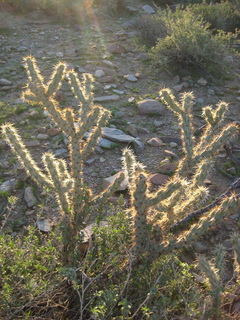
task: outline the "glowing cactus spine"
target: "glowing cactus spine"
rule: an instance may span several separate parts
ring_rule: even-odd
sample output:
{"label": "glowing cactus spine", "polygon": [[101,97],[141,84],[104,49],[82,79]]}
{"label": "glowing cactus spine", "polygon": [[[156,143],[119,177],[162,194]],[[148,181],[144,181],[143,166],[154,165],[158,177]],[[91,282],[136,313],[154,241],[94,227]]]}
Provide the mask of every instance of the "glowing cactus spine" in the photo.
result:
{"label": "glowing cactus spine", "polygon": [[161,189],[153,193],[150,192],[146,174],[142,165],[137,162],[132,152],[128,149],[124,150],[123,157],[124,168],[129,181],[129,185],[131,204],[130,211],[133,218],[134,229],[133,232],[133,241],[136,257],[147,256],[151,261],[163,253],[167,253],[191,243],[196,237],[202,235],[211,227],[227,216],[236,205],[236,200],[234,195],[224,199],[221,204],[213,208],[208,215],[200,219],[198,223],[194,222],[188,226],[188,230],[183,232],[178,231],[178,236],[171,235],[171,226],[183,218],[195,208],[201,206],[208,194],[208,191],[204,185],[204,181],[211,165],[211,161],[209,161],[214,154],[236,131],[236,127],[232,124],[225,127],[219,131],[219,125],[223,118],[227,106],[223,101],[219,104],[217,109],[213,112],[209,107],[203,108],[203,113],[207,122],[207,126],[198,144],[196,144],[193,135],[191,108],[193,104],[193,95],[189,93],[184,94],[180,103],[178,103],[168,89],[161,90],[161,96],[169,108],[176,113],[180,121],[183,144],[183,150],[185,154],[171,180],[164,185]]}
{"label": "glowing cactus spine", "polygon": [[[83,224],[88,214],[92,205],[101,205],[119,187],[125,176],[121,173],[110,186],[100,194],[96,196],[92,195],[91,190],[85,187],[83,177],[83,165],[86,158],[96,145],[98,139],[101,135],[101,130],[110,116],[110,112],[100,106],[93,104],[92,84],[93,82],[91,75],[85,74],[82,82],[79,81],[75,72],[71,70],[68,74],[73,91],[80,104],[78,113],[75,113],[73,109],[69,108],[63,110],[59,107],[57,102],[54,97],[56,92],[59,88],[63,79],[66,74],[66,66],[60,62],[55,68],[49,83],[46,85],[33,57],[27,57],[25,60],[29,81],[26,91],[22,95],[28,102],[37,102],[46,109],[58,127],[69,136],[70,166],[69,172],[65,160],[58,160],[50,153],[44,154],[42,159],[47,173],[43,173],[31,156],[20,137],[16,129],[10,124],[6,124],[2,126],[2,132],[28,173],[39,185],[53,189],[56,194],[60,209],[63,216],[63,260],[67,265],[70,254],[74,251],[77,232],[83,228]],[[83,140],[85,132],[92,130],[86,140]],[[78,125],[74,124],[78,121]]]}

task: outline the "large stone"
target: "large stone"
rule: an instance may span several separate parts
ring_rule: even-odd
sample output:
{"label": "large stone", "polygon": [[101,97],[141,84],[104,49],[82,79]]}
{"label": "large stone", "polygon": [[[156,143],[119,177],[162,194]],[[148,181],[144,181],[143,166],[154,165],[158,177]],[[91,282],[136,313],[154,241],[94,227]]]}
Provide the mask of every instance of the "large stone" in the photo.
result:
{"label": "large stone", "polygon": [[94,97],[94,101],[97,102],[104,102],[115,101],[119,100],[120,97],[117,95],[111,95],[109,96],[104,96],[98,97]]}
{"label": "large stone", "polygon": [[125,47],[118,43],[113,43],[115,44],[111,44],[107,49],[110,53],[121,54],[126,52],[127,51]]}
{"label": "large stone", "polygon": [[33,193],[33,191],[32,187],[26,187],[24,193],[24,199],[26,202],[28,207],[33,207],[37,202],[37,200]]}
{"label": "large stone", "polygon": [[146,12],[147,13],[151,14],[155,14],[157,12],[149,5],[144,5],[142,8],[142,10]]}
{"label": "large stone", "polygon": [[6,79],[2,78],[1,80],[0,78],[0,86],[7,86],[12,85],[12,82]]}
{"label": "large stone", "polygon": [[[118,175],[118,173],[116,174],[104,179],[102,184],[103,188],[104,189],[105,189],[111,185],[114,181]],[[122,182],[120,186],[117,190],[118,191],[122,191],[126,190],[128,186],[128,181],[126,177],[123,182]]]}
{"label": "large stone", "polygon": [[154,174],[150,176],[149,177],[148,179],[152,184],[157,185],[163,185],[170,179],[169,176],[162,174],[157,173],[155,174]]}
{"label": "large stone", "polygon": [[141,115],[152,115],[150,114],[162,115],[165,113],[166,109],[166,107],[161,103],[157,100],[151,99],[147,99],[142,101],[141,100],[138,104],[138,108],[140,116]]}
{"label": "large stone", "polygon": [[102,130],[102,134],[103,138],[107,139],[111,141],[118,142],[128,143],[134,141],[135,139],[135,138],[131,136],[126,134],[121,130],[115,128],[103,127]]}
{"label": "large stone", "polygon": [[11,179],[6,181],[0,185],[0,191],[3,192],[9,192],[13,190],[16,185],[16,181],[15,179]]}

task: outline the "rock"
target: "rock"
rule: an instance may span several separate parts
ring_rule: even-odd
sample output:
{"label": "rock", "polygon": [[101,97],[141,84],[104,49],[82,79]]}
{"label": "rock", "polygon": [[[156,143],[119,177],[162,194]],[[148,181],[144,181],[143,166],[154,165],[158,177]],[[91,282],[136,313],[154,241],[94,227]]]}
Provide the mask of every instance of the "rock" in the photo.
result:
{"label": "rock", "polygon": [[169,176],[162,174],[157,173],[155,174],[154,174],[148,177],[148,179],[152,184],[157,185],[163,185],[170,179]]}
{"label": "rock", "polygon": [[126,53],[126,51],[127,51],[125,47],[118,43],[113,43],[115,44],[111,44],[107,49],[110,53],[115,54],[119,54]]}
{"label": "rock", "polygon": [[99,160],[101,164],[102,163],[106,161],[106,159],[102,157],[101,156]]}
{"label": "rock", "polygon": [[203,78],[200,78],[197,82],[198,85],[202,86],[206,86],[207,84],[207,80]]}
{"label": "rock", "polygon": [[154,120],[154,125],[157,129],[158,128],[164,125],[165,123],[162,121]]}
{"label": "rock", "polygon": [[53,137],[57,135],[61,132],[59,129],[55,128],[51,128],[47,130],[47,134],[52,137]]}
{"label": "rock", "polygon": [[118,66],[110,61],[108,60],[102,60],[102,63],[113,68],[118,68]]}
{"label": "rock", "polygon": [[132,82],[136,82],[138,79],[134,76],[136,75],[129,74],[124,77],[124,78],[129,81]]}
{"label": "rock", "polygon": [[102,138],[99,138],[98,141],[98,147],[106,149],[111,149],[116,147],[116,143],[112,141]]}
{"label": "rock", "polygon": [[144,149],[145,145],[144,147],[144,143],[137,139],[136,138],[133,142],[133,144],[135,151],[137,154],[141,153]]}
{"label": "rock", "polygon": [[0,185],[0,192],[8,192],[12,191],[15,187],[17,182],[16,179],[11,179],[6,181]]}
{"label": "rock", "polygon": [[38,220],[36,224],[37,227],[40,231],[45,232],[47,233],[51,231],[51,227],[48,221],[49,220],[44,219],[46,220]]}
{"label": "rock", "polygon": [[155,14],[157,12],[149,5],[144,5],[142,8],[142,10],[146,12],[147,13],[151,14]]}
{"label": "rock", "polygon": [[138,135],[137,129],[136,128],[133,124],[129,124],[126,128],[126,132],[127,130],[133,137],[137,137]]}
{"label": "rock", "polygon": [[150,132],[148,129],[140,127],[139,129],[138,127],[138,132],[142,134],[149,134]]}
{"label": "rock", "polygon": [[21,46],[17,48],[18,53],[19,52],[23,52],[28,50],[28,48],[24,46]]}
{"label": "rock", "polygon": [[165,156],[171,157],[173,159],[178,160],[179,158],[176,154],[171,151],[167,150],[163,150],[165,151],[163,152]]}
{"label": "rock", "polygon": [[61,58],[65,55],[61,52],[57,52],[56,55],[56,57]]}
{"label": "rock", "polygon": [[24,199],[26,202],[28,207],[33,207],[37,202],[37,200],[33,193],[33,191],[32,187],[26,187],[24,193]]}
{"label": "rock", "polygon": [[125,91],[121,91],[119,90],[113,89],[113,92],[117,94],[122,95],[126,92]]}
{"label": "rock", "polygon": [[128,143],[134,141],[135,139],[135,138],[131,136],[126,134],[121,130],[113,128],[105,127],[103,127],[102,130],[102,137],[111,141],[118,142]]}
{"label": "rock", "polygon": [[103,83],[107,83],[115,81],[114,80],[114,76],[105,76],[100,78],[99,77],[98,82]]}
{"label": "rock", "polygon": [[1,80],[0,78],[0,86],[8,86],[12,85],[12,82],[6,79],[2,78]]}
{"label": "rock", "polygon": [[61,149],[57,149],[54,154],[56,157],[60,157],[66,154],[67,153],[67,149],[63,148],[59,148]]}
{"label": "rock", "polygon": [[147,100],[140,101],[138,104],[138,110],[140,115],[149,115],[153,114],[162,115],[165,113],[166,109],[166,107],[161,103],[157,100],[151,99],[145,99]]}
{"label": "rock", "polygon": [[37,110],[33,110],[33,111],[29,113],[29,117],[34,119],[38,119],[40,115],[40,114]]}
{"label": "rock", "polygon": [[80,73],[87,73],[87,70],[81,67],[77,67],[77,71]]}
{"label": "rock", "polygon": [[37,140],[33,140],[25,143],[26,147],[39,147],[40,146],[40,142]]}
{"label": "rock", "polygon": [[[116,173],[116,174],[104,179],[102,184],[103,188],[104,189],[105,189],[113,183],[115,179],[118,175],[118,173]],[[118,191],[122,191],[126,190],[128,186],[128,181],[126,177],[123,182],[122,182],[120,186],[117,190]]]}
{"label": "rock", "polygon": [[91,158],[87,160],[86,159],[85,164],[89,166],[93,164],[96,160],[96,158]]}
{"label": "rock", "polygon": [[36,138],[40,140],[46,140],[50,137],[49,136],[48,134],[40,133],[39,133]]}
{"label": "rock", "polygon": [[111,95],[109,96],[104,96],[98,97],[94,97],[94,101],[97,102],[106,102],[113,101],[117,101],[121,98],[117,95]]}
{"label": "rock", "polygon": [[180,77],[178,75],[174,77],[173,81],[175,84],[179,84],[180,80]]}
{"label": "rock", "polygon": [[183,89],[183,84],[179,84],[181,85],[174,86],[173,89],[174,91],[179,92]]}
{"label": "rock", "polygon": [[159,147],[163,145],[163,141],[161,139],[157,138],[151,138],[151,139],[147,141],[147,144],[154,147]]}
{"label": "rock", "polygon": [[166,163],[164,164],[159,167],[159,171],[164,174],[169,174],[173,172],[176,168],[177,165],[173,163]]}
{"label": "rock", "polygon": [[94,74],[95,77],[100,78],[104,76],[105,76],[105,72],[102,70],[96,70]]}
{"label": "rock", "polygon": [[175,142],[170,142],[169,146],[170,144],[170,147],[175,148],[179,145]]}
{"label": "rock", "polygon": [[14,100],[13,104],[16,105],[18,104],[22,104],[26,103],[25,99],[21,98],[17,98],[19,99]]}

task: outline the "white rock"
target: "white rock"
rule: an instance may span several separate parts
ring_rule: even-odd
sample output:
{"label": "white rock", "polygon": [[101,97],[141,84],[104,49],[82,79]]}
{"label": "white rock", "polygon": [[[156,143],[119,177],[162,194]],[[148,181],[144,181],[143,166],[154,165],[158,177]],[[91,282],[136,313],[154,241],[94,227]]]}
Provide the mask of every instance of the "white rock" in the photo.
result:
{"label": "white rock", "polygon": [[136,82],[138,79],[134,76],[135,75],[129,74],[125,76],[125,79],[131,82]]}
{"label": "white rock", "polygon": [[37,200],[33,193],[32,187],[26,187],[24,193],[24,199],[26,202],[28,207],[30,207],[34,206],[37,202]]}
{"label": "white rock", "polygon": [[154,14],[157,12],[149,5],[144,5],[142,8],[145,12],[150,14]]}
{"label": "white rock", "polygon": [[105,76],[105,72],[102,70],[96,70],[94,74],[95,77],[100,78],[104,76]]}

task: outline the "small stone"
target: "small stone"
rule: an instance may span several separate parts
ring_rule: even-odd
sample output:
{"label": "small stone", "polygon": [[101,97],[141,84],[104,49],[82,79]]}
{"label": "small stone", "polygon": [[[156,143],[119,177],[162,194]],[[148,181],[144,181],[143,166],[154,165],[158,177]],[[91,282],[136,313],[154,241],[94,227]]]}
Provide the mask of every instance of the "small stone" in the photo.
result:
{"label": "small stone", "polygon": [[153,114],[162,115],[165,113],[166,109],[166,107],[161,103],[157,100],[151,99],[145,99],[147,100],[140,101],[138,104],[138,110],[140,115],[149,115]]}
{"label": "small stone", "polygon": [[157,128],[161,127],[166,124],[162,121],[154,120],[154,126]]}
{"label": "small stone", "polygon": [[102,60],[102,63],[113,68],[118,68],[118,66],[110,61],[108,60]]}
{"label": "small stone", "polygon": [[15,187],[17,182],[16,179],[11,179],[9,180],[8,180],[4,182],[0,185],[0,191],[3,192],[8,192],[12,191]]}
{"label": "small stone", "polygon": [[126,132],[127,130],[133,137],[137,137],[138,135],[137,129],[136,128],[133,124],[129,124],[126,128]]}
{"label": "small stone", "polygon": [[114,81],[114,77],[109,75],[110,76],[104,76],[100,78],[98,78],[98,82],[103,83],[109,83]]}
{"label": "small stone", "polygon": [[46,232],[47,233],[51,231],[51,227],[48,221],[49,220],[38,220],[36,224],[38,229],[43,232]]}
{"label": "small stone", "polygon": [[28,207],[33,207],[37,202],[37,200],[33,193],[33,191],[32,187],[26,187],[24,193],[24,199],[26,202]]}
{"label": "small stone", "polygon": [[87,70],[81,67],[78,67],[77,71],[80,73],[87,73]]}
{"label": "small stone", "polygon": [[149,5],[144,5],[142,8],[142,10],[146,12],[147,13],[151,14],[155,14],[157,12]]}
{"label": "small stone", "polygon": [[57,52],[56,55],[56,57],[61,58],[65,55],[61,52]]}
{"label": "small stone", "polygon": [[174,86],[173,89],[174,91],[179,92],[183,89],[183,84],[179,84],[181,85]]}
{"label": "small stone", "polygon": [[92,158],[87,160],[86,159],[85,164],[89,166],[93,164],[96,160],[96,158]]}
{"label": "small stone", "polygon": [[32,119],[36,119],[39,118],[40,114],[37,110],[33,110],[33,111],[29,113],[29,117],[34,118]]}
{"label": "small stone", "polygon": [[126,51],[127,51],[125,47],[118,43],[113,43],[115,44],[111,44],[107,49],[110,53],[115,54],[119,54],[126,53]]}
{"label": "small stone", "polygon": [[126,92],[125,91],[121,91],[119,90],[113,89],[113,92],[117,94],[122,95]]}
{"label": "small stone", "polygon": [[47,130],[47,134],[52,137],[53,137],[59,134],[60,132],[60,130],[56,128],[51,128]]}
{"label": "small stone", "polygon": [[64,148],[60,148],[62,149],[57,149],[54,154],[57,158],[58,157],[65,155],[67,152],[68,151]]}
{"label": "small stone", "polygon": [[104,150],[99,146],[97,146],[93,149],[99,154],[103,154],[104,152]]}
{"label": "small stone", "polygon": [[39,147],[40,146],[40,142],[37,140],[33,140],[25,143],[26,147]]}
{"label": "small stone", "polygon": [[157,185],[163,185],[170,179],[169,176],[162,174],[157,173],[155,174],[154,174],[148,177],[148,179],[152,184]]}
{"label": "small stone", "polygon": [[105,127],[103,127],[102,130],[102,137],[106,139],[110,140],[114,142],[118,142],[127,143],[131,142],[135,140],[135,138],[131,136],[126,134],[121,130],[113,128]]}
{"label": "small stone", "polygon": [[97,102],[106,102],[113,101],[117,101],[121,98],[117,95],[111,95],[109,96],[104,96],[98,97],[94,97],[94,101]]}
{"label": "small stone", "polygon": [[95,77],[100,78],[105,76],[105,72],[102,70],[96,70],[94,74]]}
{"label": "small stone", "polygon": [[106,159],[102,157],[101,156],[99,160],[101,164],[102,163],[106,161]]}
{"label": "small stone", "polygon": [[14,100],[13,104],[16,105],[18,104],[22,104],[26,103],[25,99],[21,98],[17,98],[19,99]]}
{"label": "small stone", "polygon": [[28,48],[24,46],[21,46],[17,48],[18,53],[19,52],[23,52],[28,50]]}
{"label": "small stone", "polygon": [[170,142],[170,144],[169,144],[171,148],[175,148],[179,145],[175,142]]}
{"label": "small stone", "polygon": [[12,85],[12,82],[6,79],[2,78],[1,80],[0,78],[0,86],[8,86]]}
{"label": "small stone", "polygon": [[151,139],[147,141],[147,144],[154,147],[161,147],[163,145],[163,141],[161,139],[157,138],[151,138]]}
{"label": "small stone", "polygon": [[145,148],[144,143],[137,139],[136,138],[133,142],[134,149],[137,154],[141,153],[144,149]]}
{"label": "small stone", "polygon": [[142,134],[149,134],[150,132],[148,129],[140,127],[139,129],[138,127],[138,132]]}
{"label": "small stone", "polygon": [[138,79],[134,76],[135,75],[129,74],[125,76],[125,79],[131,82],[136,82]]}
{"label": "small stone", "polygon": [[49,137],[49,135],[47,134],[39,133],[36,138],[40,140],[47,140]]}
{"label": "small stone", "polygon": [[175,171],[177,165],[173,163],[166,163],[164,164],[159,167],[159,171],[162,173],[166,174],[170,174],[170,173],[174,172],[174,169]]}
{"label": "small stone", "polygon": [[197,82],[198,85],[202,86],[206,86],[207,84],[207,80],[203,78],[200,78]]}
{"label": "small stone", "polygon": [[27,210],[25,213],[26,216],[29,216],[34,214],[35,212],[35,210]]}
{"label": "small stone", "polygon": [[178,160],[179,158],[176,154],[171,151],[167,150],[164,150],[163,152],[165,156],[171,157],[173,159]]}
{"label": "small stone", "polygon": [[178,75],[174,77],[173,81],[176,85],[177,84],[180,82],[180,77]]}

